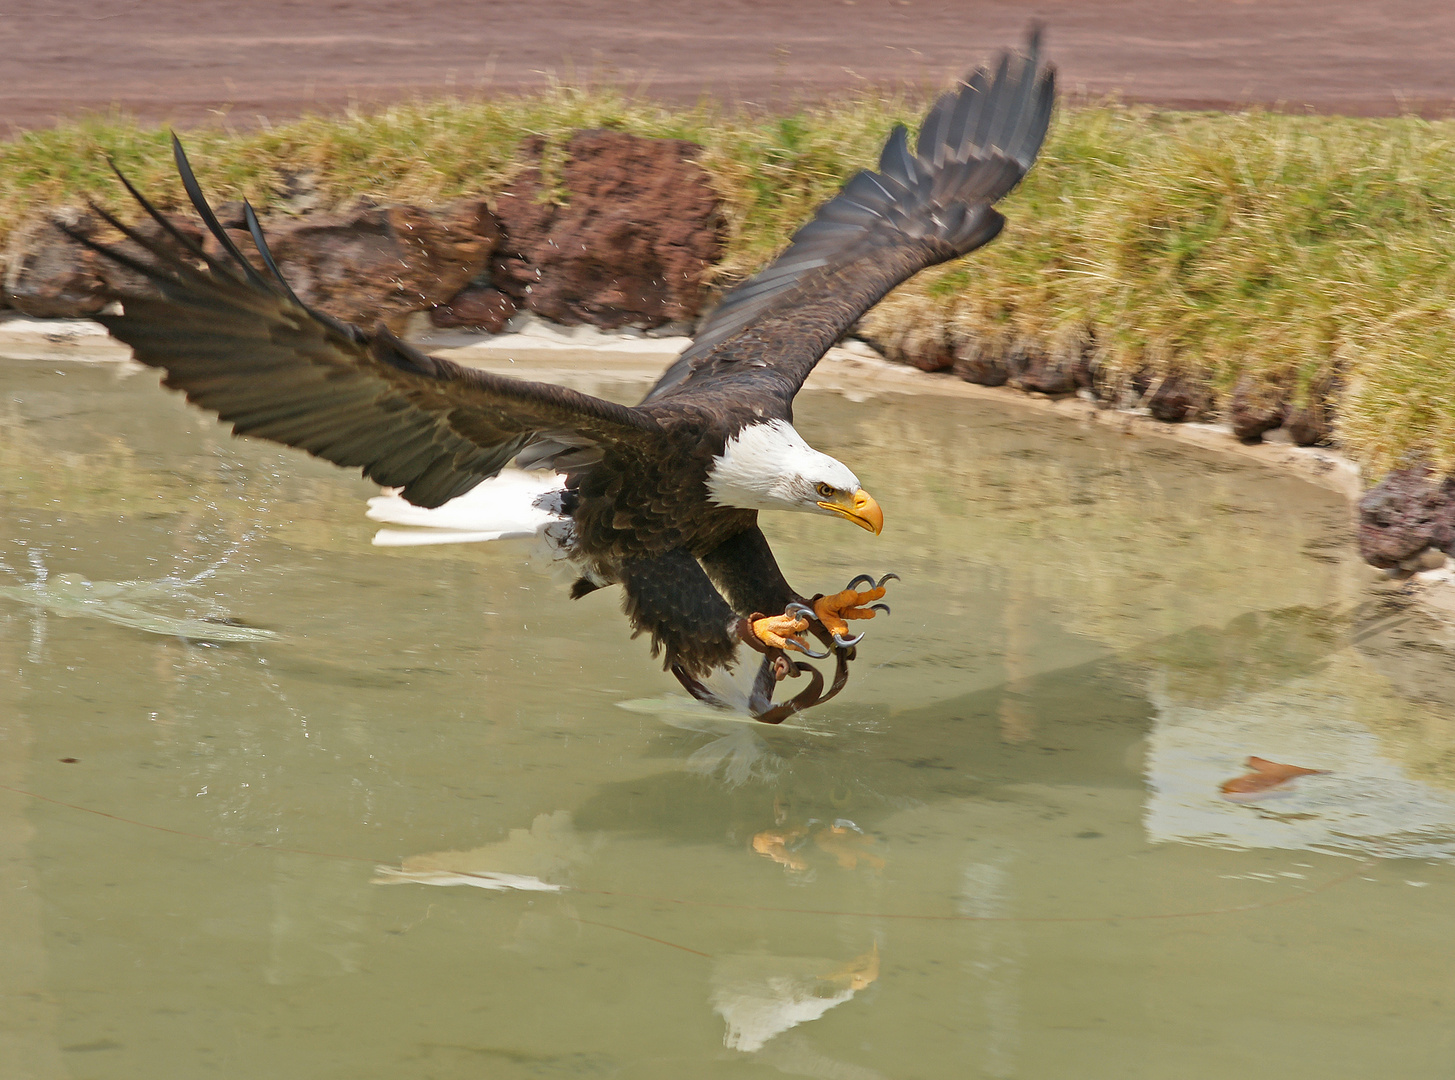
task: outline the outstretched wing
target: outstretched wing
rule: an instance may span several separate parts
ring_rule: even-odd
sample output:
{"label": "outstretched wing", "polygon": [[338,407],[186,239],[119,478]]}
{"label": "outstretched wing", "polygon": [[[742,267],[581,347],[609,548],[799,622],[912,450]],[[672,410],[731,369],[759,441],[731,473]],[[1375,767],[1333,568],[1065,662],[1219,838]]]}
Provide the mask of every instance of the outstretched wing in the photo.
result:
{"label": "outstretched wing", "polygon": [[193,205],[226,254],[214,258],[188,240],[123,177],[122,182],[164,232],[162,240],[126,226],[98,208],[99,213],[152,257],[136,258],[73,233],[73,239],[148,277],[161,296],[123,296],[123,313],[97,316],[116,338],[132,346],[137,361],[166,370],[164,383],[233,424],[233,431],[290,445],[343,466],[357,466],[380,485],[402,488],[405,499],[424,507],[438,506],[495,474],[522,450],[538,442],[582,451],[647,438],[658,425],[639,411],[558,386],[501,377],[432,357],[402,342],[380,324],[371,333],[311,309],[295,296],[276,268],[252,208],[245,205],[247,224],[270,278],[251,265],[209,208],[174,136],[176,163]]}
{"label": "outstretched wing", "polygon": [[937,101],[924,120],[914,153],[909,152],[906,128],[896,125],[882,152],[878,172],[860,172],[801,229],[770,267],[728,293],[702,326],[694,342],[664,374],[645,400],[693,392],[712,383],[750,381],[760,388],[769,383],[785,406],[829,347],[891,289],[924,268],[970,252],[997,236],[1005,220],[991,205],[1010,191],[1029,169],[1046,135],[1054,99],[1054,68],[1041,66],[1039,32],[1033,29],[1026,56],[1003,54],[993,75],[983,67]]}

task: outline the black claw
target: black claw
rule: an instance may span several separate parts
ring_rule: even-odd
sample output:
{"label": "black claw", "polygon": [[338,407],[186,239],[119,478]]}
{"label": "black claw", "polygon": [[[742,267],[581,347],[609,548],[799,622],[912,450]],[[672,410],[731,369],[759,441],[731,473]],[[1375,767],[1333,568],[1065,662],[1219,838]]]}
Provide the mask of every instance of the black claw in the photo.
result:
{"label": "black claw", "polygon": [[806,656],[813,659],[822,659],[826,658],[830,655],[828,651],[817,652],[811,649],[801,639],[791,637],[786,639],[787,643],[796,651],[800,652]]}
{"label": "black claw", "polygon": [[896,574],[891,572],[886,574],[877,581],[870,575],[866,574],[857,575],[846,585],[846,589],[857,589],[860,584],[868,585],[871,589],[883,587],[888,581],[893,580],[898,581],[902,579]]}
{"label": "black claw", "polygon": [[[784,610],[785,616],[804,619],[811,623],[818,621],[817,615],[809,606],[795,601],[788,604]],[[794,650],[814,659],[821,659],[826,658],[830,655],[827,651],[815,652],[800,638],[790,636],[785,639]]]}
{"label": "black claw", "polygon": [[877,611],[881,611],[887,615],[892,614],[891,607],[887,604],[881,602],[870,605],[870,610]]}
{"label": "black claw", "polygon": [[841,648],[848,648],[855,645],[864,638],[865,634],[861,633],[852,637],[841,637],[837,634],[832,634],[832,639],[837,646]]}

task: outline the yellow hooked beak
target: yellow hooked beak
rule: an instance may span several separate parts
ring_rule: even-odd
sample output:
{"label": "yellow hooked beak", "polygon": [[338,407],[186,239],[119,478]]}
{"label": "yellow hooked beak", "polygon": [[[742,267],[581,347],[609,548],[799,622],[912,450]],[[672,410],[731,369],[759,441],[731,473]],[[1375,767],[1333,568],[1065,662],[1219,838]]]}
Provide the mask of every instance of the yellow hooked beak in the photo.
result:
{"label": "yellow hooked beak", "polygon": [[872,532],[877,535],[881,533],[884,523],[883,512],[875,500],[861,488],[851,496],[846,494],[835,501],[821,501],[817,503],[820,508],[839,515]]}

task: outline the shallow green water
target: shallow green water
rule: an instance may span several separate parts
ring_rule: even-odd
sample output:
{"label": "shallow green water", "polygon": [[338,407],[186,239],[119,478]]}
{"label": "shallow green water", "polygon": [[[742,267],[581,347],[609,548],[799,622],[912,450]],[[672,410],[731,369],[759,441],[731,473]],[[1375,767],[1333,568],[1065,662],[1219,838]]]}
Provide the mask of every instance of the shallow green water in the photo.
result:
{"label": "shallow green water", "polygon": [[[790,579],[807,592],[836,588],[858,571],[898,570],[893,617],[874,621],[847,691],[792,730],[770,730],[693,711],[626,628],[610,590],[573,604],[519,543],[407,550],[371,548],[364,482],[293,452],[238,440],[128,368],[11,363],[0,369],[0,1000],[0,1077],[523,1077],[1119,1078],[1452,1076],[1452,904],[1455,900],[1455,743],[1444,656],[1364,594],[1343,502],[1304,483],[1110,430],[939,398],[801,399],[799,426],[816,445],[845,459],[885,507],[888,527],[878,540],[840,523],[782,516],[764,521]],[[1218,794],[1250,755],[1325,770],[1277,800],[1235,805]],[[494,892],[468,886],[490,872],[535,876],[562,892]]]}

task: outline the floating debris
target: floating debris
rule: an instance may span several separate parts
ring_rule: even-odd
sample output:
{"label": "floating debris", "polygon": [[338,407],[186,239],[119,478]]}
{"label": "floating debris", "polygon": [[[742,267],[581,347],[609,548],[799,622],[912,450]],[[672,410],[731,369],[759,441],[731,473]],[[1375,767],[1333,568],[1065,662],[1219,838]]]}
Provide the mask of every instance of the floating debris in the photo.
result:
{"label": "floating debris", "polygon": [[1221,785],[1222,798],[1239,803],[1250,803],[1272,798],[1286,797],[1294,792],[1293,784],[1299,777],[1311,775],[1328,775],[1328,770],[1312,769],[1270,761],[1256,756],[1250,756],[1245,764],[1253,771],[1227,781]]}

